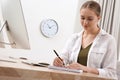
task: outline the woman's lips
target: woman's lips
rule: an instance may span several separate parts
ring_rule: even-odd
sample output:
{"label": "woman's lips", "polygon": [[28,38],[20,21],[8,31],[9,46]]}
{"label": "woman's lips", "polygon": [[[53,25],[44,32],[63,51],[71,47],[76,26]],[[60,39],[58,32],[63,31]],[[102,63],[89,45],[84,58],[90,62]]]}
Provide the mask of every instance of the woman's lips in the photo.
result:
{"label": "woman's lips", "polygon": [[87,28],[89,26],[86,25],[83,27]]}

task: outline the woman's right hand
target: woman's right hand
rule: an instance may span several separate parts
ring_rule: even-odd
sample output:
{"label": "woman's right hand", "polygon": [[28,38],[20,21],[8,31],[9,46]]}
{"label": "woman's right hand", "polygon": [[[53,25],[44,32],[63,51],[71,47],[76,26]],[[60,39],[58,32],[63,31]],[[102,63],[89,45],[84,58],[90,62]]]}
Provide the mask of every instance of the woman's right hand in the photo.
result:
{"label": "woman's right hand", "polygon": [[64,67],[64,66],[63,63],[64,65],[63,59],[61,60],[57,57],[56,57],[53,62],[53,65],[56,66],[60,67]]}

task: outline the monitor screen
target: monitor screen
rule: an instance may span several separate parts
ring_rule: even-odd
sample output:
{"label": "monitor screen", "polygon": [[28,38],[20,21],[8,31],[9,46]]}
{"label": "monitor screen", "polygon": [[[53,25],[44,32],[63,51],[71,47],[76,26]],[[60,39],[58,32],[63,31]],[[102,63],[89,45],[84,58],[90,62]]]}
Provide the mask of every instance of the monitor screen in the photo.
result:
{"label": "monitor screen", "polygon": [[8,27],[9,30],[7,32],[8,38],[10,42],[11,43],[15,43],[15,45],[11,45],[12,48],[26,49],[30,49],[29,39],[27,31],[25,22],[23,13],[21,4],[20,0],[0,0],[1,2],[0,1],[1,5],[3,18],[4,21],[7,21]]}

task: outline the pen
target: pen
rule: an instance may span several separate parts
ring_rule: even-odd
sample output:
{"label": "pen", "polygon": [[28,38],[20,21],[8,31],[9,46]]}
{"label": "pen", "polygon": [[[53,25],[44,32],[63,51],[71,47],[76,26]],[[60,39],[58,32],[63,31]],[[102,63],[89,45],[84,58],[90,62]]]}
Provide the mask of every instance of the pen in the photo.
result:
{"label": "pen", "polygon": [[63,63],[63,65],[65,65],[63,61],[55,50],[53,50],[54,52],[57,56]]}

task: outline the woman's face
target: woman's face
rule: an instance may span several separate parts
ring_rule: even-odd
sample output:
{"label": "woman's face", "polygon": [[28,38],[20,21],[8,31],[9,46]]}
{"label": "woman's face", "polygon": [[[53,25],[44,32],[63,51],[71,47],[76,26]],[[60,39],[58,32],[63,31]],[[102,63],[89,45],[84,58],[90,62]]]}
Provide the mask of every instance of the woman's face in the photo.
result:
{"label": "woman's face", "polygon": [[85,30],[92,30],[97,27],[99,19],[100,19],[100,16],[97,16],[95,12],[92,10],[88,8],[84,8],[80,10],[80,20],[81,24]]}

